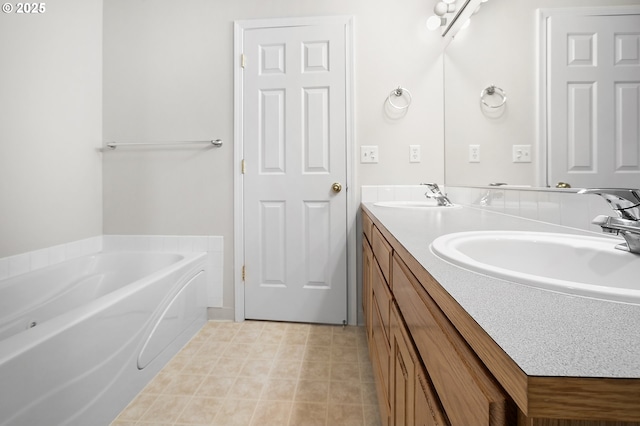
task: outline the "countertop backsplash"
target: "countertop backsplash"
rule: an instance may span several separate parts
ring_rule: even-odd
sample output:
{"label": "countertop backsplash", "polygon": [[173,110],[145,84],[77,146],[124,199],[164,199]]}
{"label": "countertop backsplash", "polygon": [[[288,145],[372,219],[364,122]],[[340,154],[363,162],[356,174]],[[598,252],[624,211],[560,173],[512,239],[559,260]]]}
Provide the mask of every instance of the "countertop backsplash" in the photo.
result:
{"label": "countertop backsplash", "polygon": [[[579,195],[575,189],[540,189],[525,187],[460,187],[439,185],[441,189],[453,203],[469,207],[485,209],[514,216],[600,233],[600,227],[591,224],[592,219],[599,215],[615,215],[604,199],[596,195]],[[377,186],[361,186],[361,202],[396,201],[421,201],[425,199],[426,186],[422,185],[381,185]]]}

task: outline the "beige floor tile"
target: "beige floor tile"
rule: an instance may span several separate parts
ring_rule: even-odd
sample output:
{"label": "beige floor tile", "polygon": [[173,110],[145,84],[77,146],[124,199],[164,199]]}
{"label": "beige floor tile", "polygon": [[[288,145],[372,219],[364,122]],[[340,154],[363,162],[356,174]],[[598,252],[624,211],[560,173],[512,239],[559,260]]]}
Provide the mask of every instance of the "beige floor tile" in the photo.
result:
{"label": "beige floor tile", "polygon": [[247,377],[262,378],[264,379],[268,377],[271,370],[273,364],[273,360],[269,359],[248,359],[243,366],[239,376]]}
{"label": "beige floor tile", "polygon": [[329,380],[331,373],[331,363],[325,362],[303,362],[300,368],[300,380]]}
{"label": "beige floor tile", "polygon": [[214,357],[200,356],[196,355],[191,359],[189,363],[184,366],[181,371],[181,374],[199,375],[203,376],[207,375],[212,371],[219,361],[219,357]]}
{"label": "beige floor tile", "polygon": [[328,397],[329,383],[328,381],[299,380],[294,401],[303,402],[315,402],[322,403],[326,402]]}
{"label": "beige floor tile", "polygon": [[253,347],[252,343],[242,342],[238,342],[234,341],[229,343],[226,348],[224,352],[221,356],[224,357],[240,358],[245,359],[252,353]]}
{"label": "beige floor tile", "polygon": [[278,352],[277,357],[279,359],[284,359],[300,361],[304,358],[306,347],[306,345],[281,345]]}
{"label": "beige floor tile", "polygon": [[326,426],[327,414],[327,404],[323,404],[302,402],[295,402],[292,407],[291,418],[290,416],[289,426]]}
{"label": "beige floor tile", "polygon": [[148,385],[144,388],[143,393],[146,394],[159,394],[163,393],[166,387],[174,380],[175,374],[171,374],[162,371],[156,375]]}
{"label": "beige floor tile", "polygon": [[378,402],[377,389],[376,391],[375,383],[362,383],[361,390],[362,394],[362,398],[363,404],[377,406]]}
{"label": "beige floor tile", "polygon": [[257,405],[258,400],[237,400],[227,399],[211,424],[217,426],[246,426],[250,425],[251,419]]}
{"label": "beige floor tile", "polygon": [[331,364],[328,362],[303,362],[300,371],[300,380],[329,380],[330,378]]}
{"label": "beige floor tile", "polygon": [[212,332],[208,338],[208,342],[231,342],[233,339],[237,331],[232,329],[226,329],[222,328],[216,330]]}
{"label": "beige floor tile", "polygon": [[359,361],[357,352],[354,347],[344,346],[331,346],[331,362],[349,362],[356,363]]}
{"label": "beige floor tile", "polygon": [[253,344],[252,352],[249,355],[248,359],[275,359],[279,351],[280,344],[266,343],[261,342],[257,342]]}
{"label": "beige floor tile", "polygon": [[163,391],[163,394],[178,395],[189,396],[194,395],[206,377],[203,375],[198,375],[176,374],[170,384],[168,384]]}
{"label": "beige floor tile", "polygon": [[[382,424],[378,405],[368,405],[364,405],[364,424],[367,426],[381,426]],[[377,400],[376,403],[377,404]]]}
{"label": "beige floor tile", "polygon": [[327,347],[331,346],[332,342],[332,332],[316,333],[310,332],[307,341],[307,345],[314,346],[320,346]]}
{"label": "beige floor tile", "polygon": [[153,395],[142,393],[135,398],[120,414],[118,418],[119,421],[138,421],[157,399],[157,395]]}
{"label": "beige floor tile", "polygon": [[205,378],[198,391],[198,396],[202,396],[211,397],[221,398],[225,397],[235,382],[235,378],[229,377],[225,377],[209,376]]}
{"label": "beige floor tile", "polygon": [[269,379],[263,384],[261,400],[267,400],[293,401],[297,385],[297,380]]}
{"label": "beige floor tile", "polygon": [[363,383],[374,383],[374,378],[373,369],[371,363],[367,362],[359,362],[360,380]]}
{"label": "beige floor tile", "polygon": [[219,359],[214,368],[210,371],[209,375],[219,377],[237,377],[240,373],[243,367],[245,362],[243,358],[230,358],[224,357]]}
{"label": "beige floor tile", "polygon": [[282,426],[288,424],[292,406],[292,401],[259,401],[254,413],[251,424],[253,426]]}
{"label": "beige floor tile", "polygon": [[306,345],[308,337],[308,329],[307,331],[303,331],[287,332],[283,337],[282,344],[287,345]]}
{"label": "beige floor tile", "polygon": [[229,390],[227,397],[231,399],[238,399],[257,400],[259,399],[266,381],[264,378],[250,377],[238,377]]}
{"label": "beige floor tile", "polygon": [[333,426],[365,426],[364,419],[364,411],[362,405],[329,404],[328,409],[327,424]]}
{"label": "beige floor tile", "polygon": [[362,405],[363,402],[362,397],[361,385],[358,381],[354,382],[338,381],[331,381],[330,383],[328,401],[331,405],[332,403],[339,404],[355,404]]}
{"label": "beige floor tile", "polygon": [[191,356],[183,355],[182,353],[178,353],[174,358],[170,360],[162,370],[162,372],[167,373],[179,373],[191,360]]}
{"label": "beige floor tile", "polygon": [[346,332],[340,333],[342,332],[334,332],[332,338],[332,345],[337,346],[346,346],[350,347],[354,349],[357,347],[356,335],[354,333]]}
{"label": "beige floor tile", "polygon": [[331,346],[311,346],[307,345],[305,350],[304,361],[315,362],[330,362],[332,350]]}
{"label": "beige floor tile", "polygon": [[331,369],[330,380],[335,381],[352,381],[357,383],[361,382],[360,375],[360,367],[359,363],[339,363],[331,363]]}
{"label": "beige floor tile", "polygon": [[153,403],[140,419],[141,420],[147,422],[154,422],[173,423],[179,416],[187,405],[191,398],[187,396],[167,395],[160,395]]}
{"label": "beige floor tile", "polygon": [[244,329],[237,332],[232,341],[238,343],[253,343],[257,341],[261,334],[261,329]]}
{"label": "beige floor tile", "polygon": [[177,423],[181,424],[191,424],[200,425],[211,424],[222,407],[224,403],[224,399],[201,397],[193,397],[177,420]]}
{"label": "beige floor tile", "polygon": [[257,343],[272,344],[279,344],[282,342],[285,332],[283,328],[272,329],[268,328],[264,328],[261,333],[259,337],[256,341]]}
{"label": "beige floor tile", "polygon": [[273,364],[269,375],[271,378],[288,379],[297,379],[299,375],[302,363],[301,361],[295,361],[284,359],[276,359]]}

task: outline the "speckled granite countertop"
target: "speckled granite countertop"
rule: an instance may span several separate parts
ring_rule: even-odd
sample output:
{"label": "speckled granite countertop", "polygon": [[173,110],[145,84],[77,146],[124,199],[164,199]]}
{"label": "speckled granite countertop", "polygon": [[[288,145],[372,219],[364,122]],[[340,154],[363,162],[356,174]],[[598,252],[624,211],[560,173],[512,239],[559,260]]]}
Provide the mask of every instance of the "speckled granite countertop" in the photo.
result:
{"label": "speckled granite countertop", "polygon": [[449,209],[404,209],[375,206],[373,202],[363,204],[441,285],[474,319],[528,376],[608,377],[613,378],[640,378],[640,306],[599,300],[546,291],[485,276],[459,268],[440,259],[429,250],[430,243],[439,236],[454,232],[485,230],[515,230],[592,235],[596,234],[565,227],[468,207]]}

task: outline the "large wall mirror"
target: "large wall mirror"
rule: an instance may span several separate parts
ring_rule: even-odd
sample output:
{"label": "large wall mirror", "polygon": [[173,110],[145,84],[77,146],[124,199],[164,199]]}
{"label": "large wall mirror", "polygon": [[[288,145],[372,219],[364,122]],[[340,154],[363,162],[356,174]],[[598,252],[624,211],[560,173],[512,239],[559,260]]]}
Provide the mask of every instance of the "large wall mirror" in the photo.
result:
{"label": "large wall mirror", "polygon": [[[445,181],[447,185],[466,186],[483,186],[495,183],[541,187],[555,187],[558,182],[567,182],[573,187],[595,186],[640,188],[640,4],[640,0],[534,0],[530,1],[488,0],[472,18],[468,27],[459,32],[446,48],[444,61],[445,137]],[[625,19],[613,22],[603,15],[611,15],[612,8],[623,13]],[[575,20],[576,9],[593,16]],[[602,71],[603,63],[611,67]]]}

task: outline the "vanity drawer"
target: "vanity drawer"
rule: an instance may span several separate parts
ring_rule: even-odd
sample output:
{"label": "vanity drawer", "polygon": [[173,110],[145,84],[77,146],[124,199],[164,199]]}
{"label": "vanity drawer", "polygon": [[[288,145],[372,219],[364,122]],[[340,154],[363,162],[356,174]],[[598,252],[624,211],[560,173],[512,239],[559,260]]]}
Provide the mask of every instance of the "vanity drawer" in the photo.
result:
{"label": "vanity drawer", "polygon": [[363,233],[370,244],[372,240],[372,233],[373,223],[371,219],[364,210],[361,210],[362,214],[362,221]]}
{"label": "vanity drawer", "polygon": [[373,226],[372,235],[372,247],[374,255],[379,265],[388,286],[392,288],[390,273],[393,249],[375,225]]}
{"label": "vanity drawer", "polygon": [[396,254],[393,258],[393,268],[394,296],[417,349],[449,420],[452,425],[505,425],[509,423],[510,417],[508,398],[480,361],[401,259]]}

